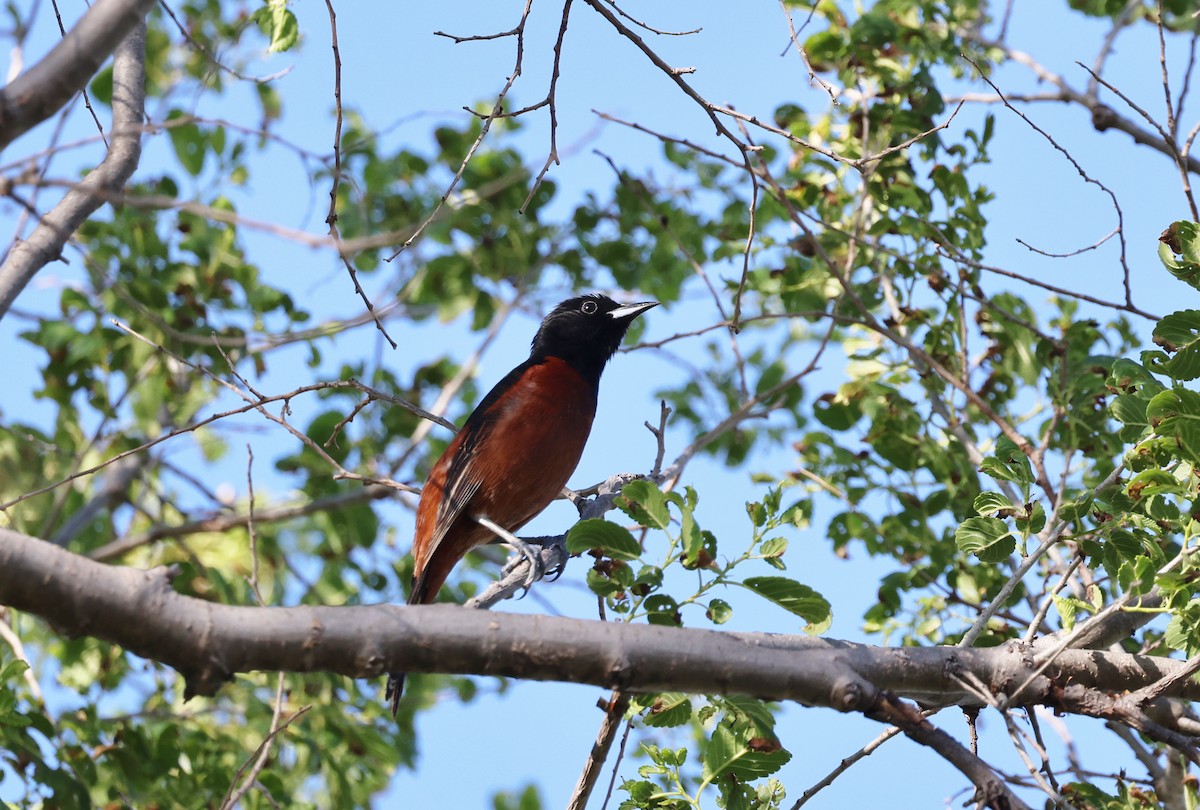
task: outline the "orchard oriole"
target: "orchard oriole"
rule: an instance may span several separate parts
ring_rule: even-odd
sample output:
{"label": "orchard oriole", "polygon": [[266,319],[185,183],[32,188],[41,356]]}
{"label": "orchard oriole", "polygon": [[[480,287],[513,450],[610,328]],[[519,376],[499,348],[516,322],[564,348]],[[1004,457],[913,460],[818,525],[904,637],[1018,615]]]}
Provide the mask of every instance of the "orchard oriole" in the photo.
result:
{"label": "orchard oriole", "polygon": [[[557,498],[579,461],[595,415],[600,377],[634,319],[658,302],[622,305],[605,296],[594,294],[565,300],[551,311],[536,331],[529,358],[511,371],[484,397],[432,469],[419,500],[413,546],[415,565],[409,604],[430,604],[458,561],[474,547],[494,540],[495,534],[477,521],[484,517],[511,533],[517,531]],[[386,696],[395,715],[403,687],[403,673],[389,674]]]}

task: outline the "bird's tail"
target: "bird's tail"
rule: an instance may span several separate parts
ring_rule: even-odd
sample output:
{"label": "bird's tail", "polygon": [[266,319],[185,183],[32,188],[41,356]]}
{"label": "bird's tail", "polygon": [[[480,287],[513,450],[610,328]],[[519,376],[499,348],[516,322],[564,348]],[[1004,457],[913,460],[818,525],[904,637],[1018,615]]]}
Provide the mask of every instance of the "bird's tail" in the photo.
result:
{"label": "bird's tail", "polygon": [[[385,699],[388,703],[393,717],[397,717],[399,705],[403,692],[406,673],[389,673],[385,691]],[[431,600],[426,598],[429,590],[427,572],[422,572],[421,576],[415,577],[408,600],[409,605],[424,604]]]}
{"label": "bird's tail", "polygon": [[402,696],[405,678],[405,673],[389,673],[385,693],[385,699],[388,701],[393,718],[397,717],[400,700]]}

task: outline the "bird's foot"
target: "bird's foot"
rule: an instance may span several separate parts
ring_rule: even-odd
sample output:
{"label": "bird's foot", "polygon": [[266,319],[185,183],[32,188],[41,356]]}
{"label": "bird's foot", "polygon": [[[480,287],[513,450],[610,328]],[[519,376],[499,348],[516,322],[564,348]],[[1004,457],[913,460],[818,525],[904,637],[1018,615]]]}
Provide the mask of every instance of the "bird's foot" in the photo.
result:
{"label": "bird's foot", "polygon": [[[522,585],[521,598],[525,595],[533,583],[539,580],[555,581],[563,573],[568,557],[565,546],[565,535],[516,538],[497,541],[514,549],[516,553],[506,564],[502,572],[502,578],[511,573],[524,563],[529,562],[529,570]],[[513,539],[519,541],[514,544]]]}
{"label": "bird's foot", "polygon": [[492,531],[496,536],[496,542],[500,542],[512,548],[521,556],[515,560],[511,560],[505,567],[504,572],[508,573],[523,560],[528,561],[529,565],[529,571],[524,580],[522,597],[527,593],[532,584],[545,576],[546,568],[542,561],[540,551],[486,517],[475,515],[471,517],[479,524]]}
{"label": "bird's foot", "polygon": [[513,559],[509,565],[519,565],[522,560],[527,561],[530,567],[523,584],[522,597],[526,594],[531,586],[546,575],[547,570],[542,560],[540,548],[514,536],[502,541],[514,550],[520,556]]}
{"label": "bird's foot", "polygon": [[569,556],[566,550],[566,535],[561,535],[524,538],[525,543],[540,547],[539,558],[544,568],[544,577],[551,581],[557,580],[565,569],[566,563]]}

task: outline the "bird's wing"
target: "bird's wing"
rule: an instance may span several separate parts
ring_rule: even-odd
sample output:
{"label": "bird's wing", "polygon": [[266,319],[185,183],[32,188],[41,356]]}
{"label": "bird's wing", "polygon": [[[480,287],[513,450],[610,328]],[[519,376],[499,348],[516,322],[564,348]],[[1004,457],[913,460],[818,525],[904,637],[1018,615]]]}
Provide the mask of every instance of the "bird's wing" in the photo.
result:
{"label": "bird's wing", "polygon": [[469,435],[450,465],[445,486],[438,507],[434,528],[430,538],[430,546],[435,548],[455,521],[464,511],[483,483],[478,464],[473,464],[481,436],[473,433]]}
{"label": "bird's wing", "polygon": [[[484,482],[487,471],[480,461],[479,452],[502,415],[504,408],[500,401],[532,364],[526,361],[515,368],[490,391],[478,405],[433,470],[426,485],[438,488],[429,495],[437,498],[436,507],[430,516],[433,524],[422,527],[422,515],[418,514],[418,531],[414,541],[414,553],[418,559],[418,573],[426,566],[449,531],[464,513]],[[426,497],[423,493],[420,513],[426,505]]]}
{"label": "bird's wing", "polygon": [[486,471],[480,463],[479,453],[506,409],[502,401],[515,383],[522,378],[533,364],[527,361],[516,367],[493,387],[471,414],[459,434],[458,447],[446,450],[451,458],[430,544],[433,549],[466,508],[483,483]]}

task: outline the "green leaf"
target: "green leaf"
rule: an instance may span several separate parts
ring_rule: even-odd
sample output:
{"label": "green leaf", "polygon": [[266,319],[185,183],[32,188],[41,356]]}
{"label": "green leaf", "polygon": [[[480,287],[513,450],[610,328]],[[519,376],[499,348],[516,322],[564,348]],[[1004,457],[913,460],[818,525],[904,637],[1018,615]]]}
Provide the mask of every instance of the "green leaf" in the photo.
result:
{"label": "green leaf", "polygon": [[[684,568],[691,570],[711,567],[715,564],[717,549],[717,541],[715,536],[712,532],[705,530],[697,531],[684,536],[685,551],[681,561]],[[767,560],[778,564],[779,560]]]}
{"label": "green leaf", "polygon": [[777,537],[763,541],[759,548],[759,555],[765,559],[769,559],[781,557],[787,551],[789,543],[787,539],[782,537]]}
{"label": "green leaf", "polygon": [[[638,697],[638,704],[647,707],[641,718],[644,726],[661,728],[681,726],[688,722],[692,714],[692,706],[689,697],[686,693],[673,692],[666,692],[651,696],[646,695]],[[647,705],[646,700],[652,697],[654,699]]]}
{"label": "green leaf", "polygon": [[731,723],[722,720],[715,728],[705,749],[703,774],[706,781],[714,781],[720,778],[732,778],[741,782],[749,782],[775,773],[791,759],[791,755],[774,737],[752,736],[753,724],[744,729],[733,729]]}
{"label": "green leaf", "polygon": [[299,32],[297,21],[294,15],[287,7],[287,0],[266,0],[265,5],[254,12],[253,19],[270,41],[269,52],[274,53],[290,50],[298,42]]}
{"label": "green leaf", "polygon": [[1162,364],[1162,371],[1175,380],[1186,381],[1197,379],[1200,375],[1200,310],[1184,310],[1175,312],[1164,317],[1157,323],[1153,331],[1154,342],[1161,347],[1170,355],[1170,359]]}
{"label": "green leaf", "polygon": [[634,578],[632,570],[627,564],[619,560],[615,560],[602,567],[598,565],[588,570],[586,577],[587,585],[592,592],[600,596],[613,597],[626,593],[632,586]]}
{"label": "green leaf", "polygon": [[1023,514],[1017,517],[1015,524],[1018,530],[1027,534],[1037,534],[1044,528],[1047,518],[1044,508],[1040,502],[1035,502],[1028,514]]}
{"label": "green leaf", "polygon": [[1015,443],[1006,437],[1002,437],[997,442],[995,454],[984,459],[980,466],[979,471],[999,481],[1010,481],[1026,484],[1032,483],[1034,479],[1031,466],[1028,458]]}
{"label": "green leaf", "polygon": [[0,667],[0,684],[15,679],[29,669],[29,664],[23,660],[15,659]]}
{"label": "green leaf", "polygon": [[681,505],[681,540],[684,565],[689,568],[699,567],[702,562],[709,562],[701,560],[701,554],[705,548],[705,534],[696,523],[694,519],[693,510],[685,505]]}
{"label": "green leaf", "polygon": [[1077,606],[1073,598],[1066,597],[1062,597],[1057,594],[1052,594],[1053,603],[1060,617],[1063,630],[1070,630],[1074,627]]}
{"label": "green leaf", "polygon": [[670,525],[670,516],[666,498],[656,485],[644,478],[627,483],[622,489],[616,504],[621,510],[640,525],[653,528],[664,529]]}
{"label": "green leaf", "polygon": [[646,595],[660,588],[663,582],[663,573],[662,569],[656,566],[643,566],[638,572],[631,586],[636,595]]}
{"label": "green leaf", "polygon": [[569,554],[579,554],[594,550],[601,551],[604,555],[617,560],[635,560],[641,556],[642,549],[637,540],[627,529],[602,519],[588,519],[577,522],[567,534],[566,544]]}
{"label": "green leaf", "polygon": [[647,623],[668,626],[682,626],[679,614],[679,606],[673,597],[663,594],[656,594],[648,597],[644,602],[643,606],[647,612]]}
{"label": "green leaf", "polygon": [[1145,366],[1127,358],[1117,358],[1113,363],[1106,383],[1109,388],[1124,393],[1136,393],[1141,395],[1144,400],[1164,389],[1163,384],[1157,380]]}
{"label": "green leaf", "polygon": [[1183,456],[1194,463],[1200,463],[1200,394],[1182,389],[1170,389],[1158,394],[1151,399],[1147,407],[1147,418],[1151,426],[1159,435],[1173,438]]}
{"label": "green leaf", "polygon": [[1163,264],[1172,275],[1196,289],[1200,290],[1200,225],[1190,221],[1178,221],[1171,224],[1160,238],[1159,255]]}
{"label": "green leaf", "polygon": [[955,541],[958,548],[965,553],[973,554],[983,562],[999,562],[1007,559],[1015,549],[1016,540],[1009,531],[1003,521],[994,518],[974,517],[964,521],[955,532]]}
{"label": "green leaf", "polygon": [[1159,494],[1175,494],[1184,492],[1185,488],[1175,476],[1164,470],[1156,468],[1140,472],[1127,482],[1126,489],[1127,493],[1135,500],[1139,500]]}
{"label": "green leaf", "polygon": [[[176,156],[180,163],[191,175],[196,176],[202,171],[207,150],[207,139],[201,129],[194,123],[183,123],[168,126],[167,131]],[[173,110],[167,117],[169,122],[187,117],[181,110]]]}
{"label": "green leaf", "polygon": [[[1164,632],[1163,640],[1170,648],[1178,650],[1185,650],[1190,656],[1197,645],[1196,632],[1196,611],[1192,609],[1176,615],[1171,618]],[[1194,607],[1194,602],[1188,607]]]}
{"label": "green leaf", "polygon": [[707,618],[715,624],[720,625],[725,623],[731,618],[733,610],[730,604],[720,599],[712,599],[709,603],[705,614]]}
{"label": "green leaf", "polygon": [[1147,426],[1146,412],[1147,400],[1135,395],[1122,394],[1115,397],[1109,404],[1109,411],[1112,416],[1122,423],[1143,428]]}
{"label": "green leaf", "polygon": [[815,635],[825,631],[831,625],[832,619],[831,607],[828,601],[812,588],[785,577],[769,576],[747,578],[739,584],[751,590],[788,611],[805,619],[808,623],[804,628],[804,632]]}
{"label": "green leaf", "polygon": [[1000,516],[1010,516],[1015,510],[1011,501],[1008,497],[996,492],[983,492],[976,497],[973,504],[973,509],[980,515],[996,514]]}

